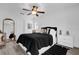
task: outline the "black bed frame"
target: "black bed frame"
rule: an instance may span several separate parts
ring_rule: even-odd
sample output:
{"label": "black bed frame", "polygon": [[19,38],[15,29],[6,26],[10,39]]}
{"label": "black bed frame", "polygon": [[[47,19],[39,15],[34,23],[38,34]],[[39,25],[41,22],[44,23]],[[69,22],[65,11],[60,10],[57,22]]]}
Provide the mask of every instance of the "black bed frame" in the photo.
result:
{"label": "black bed frame", "polygon": [[56,31],[56,36],[55,34],[56,38],[56,45],[58,42],[57,31],[58,33],[57,27],[53,27],[47,26],[45,27],[41,27],[41,29],[47,29],[45,30],[49,29],[48,32],[49,35],[50,33],[51,28],[52,29]]}

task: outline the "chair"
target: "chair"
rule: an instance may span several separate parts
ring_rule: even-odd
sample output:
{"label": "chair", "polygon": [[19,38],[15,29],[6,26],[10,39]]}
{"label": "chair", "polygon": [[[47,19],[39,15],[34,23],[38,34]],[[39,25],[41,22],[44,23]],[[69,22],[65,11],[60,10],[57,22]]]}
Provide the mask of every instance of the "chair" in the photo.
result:
{"label": "chair", "polygon": [[0,33],[0,47],[4,46],[5,44],[4,38],[4,34],[2,33]]}

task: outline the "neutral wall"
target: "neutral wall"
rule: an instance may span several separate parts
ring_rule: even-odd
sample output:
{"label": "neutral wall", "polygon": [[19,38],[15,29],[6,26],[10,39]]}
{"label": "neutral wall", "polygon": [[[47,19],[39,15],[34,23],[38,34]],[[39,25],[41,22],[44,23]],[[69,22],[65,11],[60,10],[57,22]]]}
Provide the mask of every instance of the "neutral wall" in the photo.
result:
{"label": "neutral wall", "polygon": [[[79,4],[70,4],[72,3],[68,4],[69,3],[65,4],[54,3],[50,4],[40,4],[43,5],[46,11],[46,13],[44,15],[40,14],[40,16],[36,18],[36,22],[38,23],[39,27],[46,26],[56,26],[59,28],[57,29],[62,29],[63,32],[66,32],[64,31],[69,30],[71,34],[72,38],[73,36],[74,42],[74,46],[79,47],[79,26],[78,28],[79,22]],[[4,18],[8,17],[13,19],[14,21],[15,19],[15,24],[16,24],[15,28],[15,32],[17,37],[17,39],[19,35],[26,32],[27,34],[29,32],[27,28],[24,28],[28,25],[25,26],[25,24],[26,24],[30,21],[28,20],[32,20],[32,17],[31,16],[27,16],[23,15],[25,16],[18,14],[23,11],[21,9],[24,7],[29,8],[28,4],[0,4],[0,29],[2,29],[2,22]]]}
{"label": "neutral wall", "polygon": [[71,4],[73,3],[68,4],[68,3],[63,4],[59,3],[61,4],[57,3],[52,4],[54,3],[50,4],[43,4],[45,5],[46,13],[46,14],[41,16],[40,14],[40,17],[37,18],[37,21],[40,27],[45,26],[57,26],[59,31],[61,29],[64,34],[66,31],[67,30],[69,30],[71,35],[72,36],[74,41],[74,45],[75,47],[79,47],[79,4],[75,3],[77,4]]}
{"label": "neutral wall", "polygon": [[[3,27],[2,22],[3,24],[3,19],[8,18],[10,18],[14,20],[15,22],[15,32],[17,39],[19,35],[25,32],[25,20],[29,19],[25,16],[23,16],[20,14],[22,11],[22,7],[26,5],[22,4],[15,4],[17,3],[13,4],[3,3],[1,4],[0,5],[0,28],[2,31],[2,25]],[[28,6],[27,4],[26,7]]]}

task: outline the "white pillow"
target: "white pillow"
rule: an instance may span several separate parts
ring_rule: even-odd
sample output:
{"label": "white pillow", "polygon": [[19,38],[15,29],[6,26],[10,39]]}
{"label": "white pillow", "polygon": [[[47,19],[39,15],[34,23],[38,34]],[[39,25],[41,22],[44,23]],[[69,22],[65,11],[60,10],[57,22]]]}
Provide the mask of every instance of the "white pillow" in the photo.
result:
{"label": "white pillow", "polygon": [[53,37],[53,46],[56,42],[56,32],[53,28],[52,30],[51,28],[50,33]]}

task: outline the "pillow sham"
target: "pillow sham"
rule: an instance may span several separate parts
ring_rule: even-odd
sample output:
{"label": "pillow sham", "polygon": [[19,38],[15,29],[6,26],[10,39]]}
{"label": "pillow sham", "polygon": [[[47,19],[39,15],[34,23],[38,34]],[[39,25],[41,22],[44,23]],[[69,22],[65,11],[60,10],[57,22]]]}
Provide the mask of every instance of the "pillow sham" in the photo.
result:
{"label": "pillow sham", "polygon": [[53,28],[52,30],[51,28],[50,33],[53,37],[53,44],[57,43],[56,42],[56,32]]}

